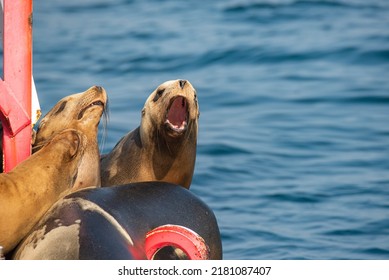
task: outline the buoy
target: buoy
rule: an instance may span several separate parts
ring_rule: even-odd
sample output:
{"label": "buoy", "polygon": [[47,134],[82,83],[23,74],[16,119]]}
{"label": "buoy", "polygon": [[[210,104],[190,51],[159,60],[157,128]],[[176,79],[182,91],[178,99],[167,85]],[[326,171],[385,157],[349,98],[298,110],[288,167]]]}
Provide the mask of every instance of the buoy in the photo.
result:
{"label": "buoy", "polygon": [[222,259],[222,247],[220,233],[215,215],[207,205],[191,192],[179,186],[162,182],[144,182],[104,188],[91,188],[82,190],[69,195],[59,201],[49,210],[32,231],[17,248],[13,256],[14,259],[156,259]]}

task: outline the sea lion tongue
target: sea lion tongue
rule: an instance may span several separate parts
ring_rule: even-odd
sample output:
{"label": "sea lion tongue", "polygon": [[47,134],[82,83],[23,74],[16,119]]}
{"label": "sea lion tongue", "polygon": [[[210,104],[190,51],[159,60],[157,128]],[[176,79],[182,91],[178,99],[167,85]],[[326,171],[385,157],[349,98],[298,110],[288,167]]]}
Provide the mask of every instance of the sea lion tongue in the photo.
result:
{"label": "sea lion tongue", "polygon": [[176,98],[175,98],[171,105],[167,115],[167,120],[173,127],[177,129],[184,128],[186,124],[187,118],[187,113],[188,111],[186,98],[180,96]]}

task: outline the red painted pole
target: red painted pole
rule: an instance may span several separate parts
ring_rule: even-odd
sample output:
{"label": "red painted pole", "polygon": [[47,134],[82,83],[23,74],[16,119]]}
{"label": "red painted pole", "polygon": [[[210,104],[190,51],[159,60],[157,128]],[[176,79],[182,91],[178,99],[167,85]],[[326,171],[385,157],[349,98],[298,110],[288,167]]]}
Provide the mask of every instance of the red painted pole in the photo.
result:
{"label": "red painted pole", "polygon": [[32,0],[4,0],[4,10],[3,57],[4,81],[0,80],[0,106],[1,112],[0,116],[3,124],[3,157],[4,171],[8,172],[20,162],[30,156],[31,152],[31,102],[32,56]]}

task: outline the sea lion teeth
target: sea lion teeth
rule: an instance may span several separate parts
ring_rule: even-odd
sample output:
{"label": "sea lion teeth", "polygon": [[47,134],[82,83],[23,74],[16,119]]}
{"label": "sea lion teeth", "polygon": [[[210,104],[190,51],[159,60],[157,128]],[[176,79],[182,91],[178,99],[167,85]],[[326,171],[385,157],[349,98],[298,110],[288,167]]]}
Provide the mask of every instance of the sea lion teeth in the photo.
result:
{"label": "sea lion teeth", "polygon": [[85,111],[86,111],[90,108],[94,107],[95,106],[101,106],[104,110],[105,106],[105,103],[103,101],[99,100],[98,100],[96,101],[95,101],[91,103],[82,109],[78,115],[77,118],[79,121],[84,115]]}
{"label": "sea lion teeth", "polygon": [[172,98],[171,102],[167,111],[165,124],[166,122],[171,128],[177,132],[181,132],[185,130],[188,118],[188,112],[189,110],[186,98],[181,96],[176,96],[178,97]]}
{"label": "sea lion teeth", "polygon": [[184,121],[179,125],[172,124],[169,120],[166,120],[165,122],[168,126],[171,129],[176,132],[181,133],[185,130],[186,130],[187,126],[187,122],[185,121]]}

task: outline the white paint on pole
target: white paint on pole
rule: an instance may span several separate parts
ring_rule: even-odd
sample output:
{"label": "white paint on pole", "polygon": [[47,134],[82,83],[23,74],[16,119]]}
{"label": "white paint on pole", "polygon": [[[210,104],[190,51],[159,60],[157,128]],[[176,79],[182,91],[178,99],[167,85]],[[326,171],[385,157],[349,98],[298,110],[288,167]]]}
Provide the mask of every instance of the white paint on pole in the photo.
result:
{"label": "white paint on pole", "polygon": [[32,86],[31,95],[31,125],[34,126],[37,122],[39,119],[41,115],[41,110],[35,84],[34,79],[32,76],[32,83],[31,88]]}

